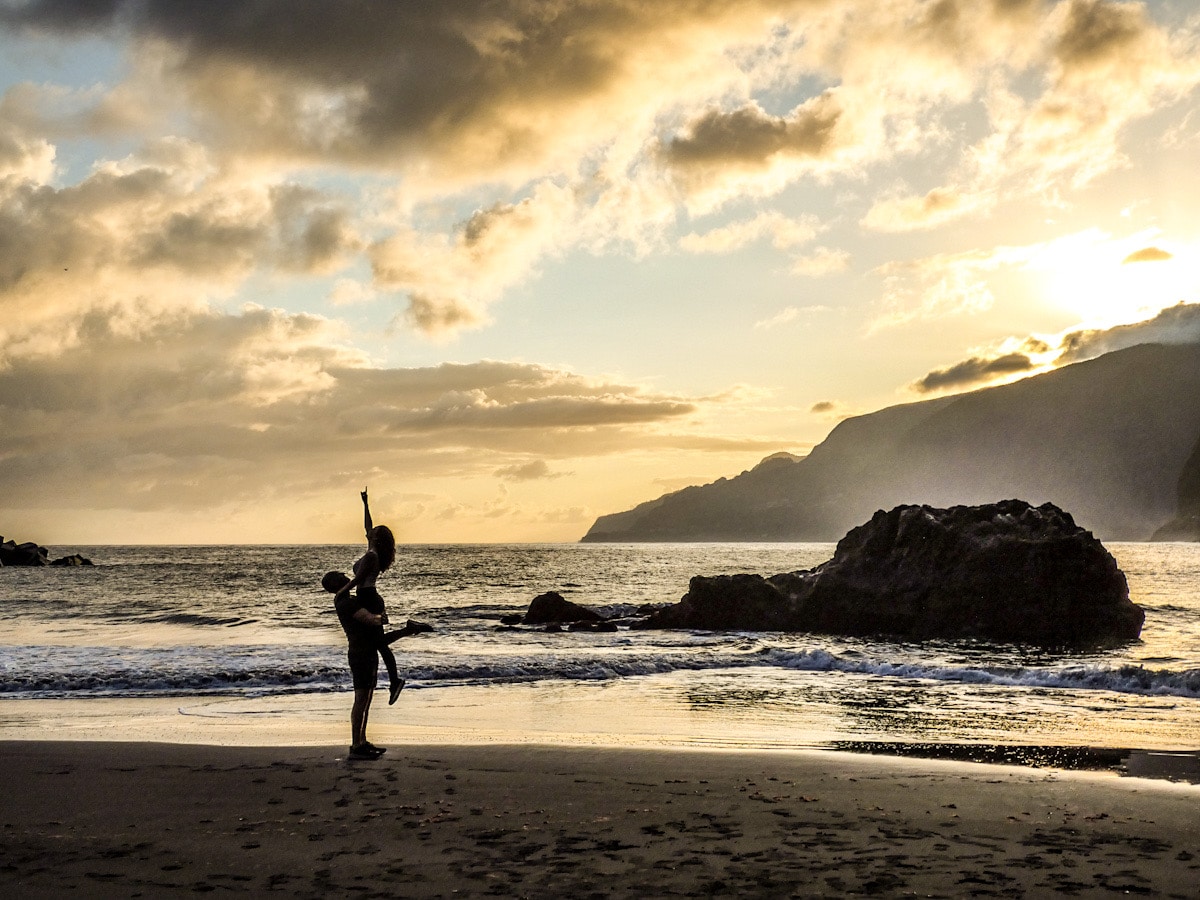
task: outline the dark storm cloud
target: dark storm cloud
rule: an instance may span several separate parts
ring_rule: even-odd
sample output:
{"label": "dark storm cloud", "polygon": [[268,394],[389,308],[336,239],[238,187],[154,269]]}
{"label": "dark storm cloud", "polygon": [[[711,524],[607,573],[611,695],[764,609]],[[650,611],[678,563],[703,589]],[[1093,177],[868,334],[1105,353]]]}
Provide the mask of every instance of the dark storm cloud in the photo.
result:
{"label": "dark storm cloud", "polygon": [[1072,0],[1065,29],[1058,42],[1056,50],[1059,59],[1066,68],[1089,68],[1106,63],[1122,55],[1140,43],[1147,27],[1143,9],[1140,5],[1112,3],[1107,0]]}
{"label": "dark storm cloud", "polygon": [[601,131],[618,111],[649,101],[638,66],[651,66],[659,86],[671,83],[670,68],[695,65],[687,52],[672,52],[675,43],[697,54],[721,54],[721,44],[690,39],[698,30],[719,34],[750,22],[763,35],[764,13],[794,6],[793,0],[759,0],[732,8],[702,0],[663,0],[652,4],[623,0],[551,4],[526,0],[457,0],[453,3],[290,0],[207,0],[201,3],[149,0],[104,3],[77,19],[80,3],[45,0],[2,8],[0,21],[73,34],[110,25],[174,48],[170,68],[211,127],[235,147],[267,153],[402,167],[409,153],[425,153],[448,173],[463,165],[497,169],[535,164],[576,141],[575,132]]}
{"label": "dark storm cloud", "polygon": [[111,25],[121,8],[132,5],[126,0],[30,0],[26,2],[9,0],[0,5],[0,24],[71,34],[84,33]]}
{"label": "dark storm cloud", "polygon": [[997,13],[1001,15],[1005,15],[1026,14],[1032,11],[1037,10],[1044,6],[1046,0],[992,0],[992,4]]}
{"label": "dark storm cloud", "polygon": [[159,228],[143,236],[142,246],[132,262],[137,266],[167,266],[186,274],[206,274],[225,268],[250,269],[266,244],[267,236],[257,224],[226,217],[214,209],[201,209],[194,212],[178,212],[166,219]]}
{"label": "dark storm cloud", "polygon": [[1014,352],[991,358],[985,357],[973,357],[948,367],[930,372],[916,382],[912,386],[917,392],[924,393],[951,388],[959,388],[989,381],[999,377],[1029,371],[1035,366],[1027,355]]}
{"label": "dark storm cloud", "polygon": [[775,155],[798,157],[820,157],[834,145],[834,133],[842,112],[834,97],[827,93],[805,104],[788,117],[771,116],[757,106],[751,105],[729,112],[716,109],[710,110],[690,124],[685,135],[675,138],[666,146],[666,157],[670,163],[681,168],[729,164],[754,167],[766,165]]}
{"label": "dark storm cloud", "polygon": [[334,269],[346,253],[359,249],[363,244],[352,224],[349,210],[335,204],[315,190],[294,185],[284,185],[271,189],[271,204],[276,227],[282,247],[279,260],[285,269],[307,273],[324,273]]}

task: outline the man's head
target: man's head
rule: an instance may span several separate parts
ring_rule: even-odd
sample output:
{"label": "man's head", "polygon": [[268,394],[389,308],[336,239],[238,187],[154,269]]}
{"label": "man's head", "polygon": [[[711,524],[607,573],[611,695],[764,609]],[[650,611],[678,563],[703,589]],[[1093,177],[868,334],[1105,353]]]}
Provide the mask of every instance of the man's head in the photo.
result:
{"label": "man's head", "polygon": [[321,584],[324,590],[331,593],[336,593],[348,584],[349,584],[351,579],[344,573],[339,571],[329,571],[321,578]]}

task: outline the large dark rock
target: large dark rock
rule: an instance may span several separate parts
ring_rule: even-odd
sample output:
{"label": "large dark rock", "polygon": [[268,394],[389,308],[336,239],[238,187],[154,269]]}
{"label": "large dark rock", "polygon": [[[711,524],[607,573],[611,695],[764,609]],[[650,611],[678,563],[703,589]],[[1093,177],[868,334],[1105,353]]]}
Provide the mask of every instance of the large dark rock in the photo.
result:
{"label": "large dark rock", "polygon": [[532,600],[522,622],[526,625],[540,625],[553,623],[596,622],[603,621],[603,617],[594,611],[567,600],[558,593],[551,591],[537,596]]}
{"label": "large dark rock", "polygon": [[45,566],[49,564],[48,552],[46,548],[30,542],[18,544],[11,540],[5,540],[0,536],[0,564],[7,566]]}
{"label": "large dark rock", "polygon": [[0,566],[89,566],[94,564],[77,553],[50,561],[48,549],[31,542],[17,544],[0,536]]}
{"label": "large dark rock", "polygon": [[886,635],[905,639],[970,638],[1051,646],[1113,645],[1138,638],[1145,613],[1129,600],[1127,582],[1112,556],[1092,534],[1076,525],[1071,516],[1049,502],[1037,508],[1019,499],[992,504],[938,509],[926,506],[901,506],[877,514],[867,523],[851,530],[839,543],[833,558],[815,569],[764,578],[755,574],[692,578],[684,599],[651,615],[640,627],[796,631],[852,635]]}

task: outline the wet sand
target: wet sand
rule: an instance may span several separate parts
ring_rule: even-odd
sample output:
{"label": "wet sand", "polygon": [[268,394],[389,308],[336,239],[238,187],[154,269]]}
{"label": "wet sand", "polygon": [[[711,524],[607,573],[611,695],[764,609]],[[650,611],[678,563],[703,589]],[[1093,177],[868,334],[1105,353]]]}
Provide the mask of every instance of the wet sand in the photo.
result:
{"label": "wet sand", "polygon": [[229,891],[291,895],[608,897],[881,895],[886,896],[1104,896],[1125,892],[1146,896],[1195,897],[1200,873],[1200,786],[1087,773],[823,752],[799,753],[507,746],[396,745],[378,762],[348,762],[344,747],[244,747],[140,743],[0,741],[2,771],[0,889],[6,896],[159,896]]}

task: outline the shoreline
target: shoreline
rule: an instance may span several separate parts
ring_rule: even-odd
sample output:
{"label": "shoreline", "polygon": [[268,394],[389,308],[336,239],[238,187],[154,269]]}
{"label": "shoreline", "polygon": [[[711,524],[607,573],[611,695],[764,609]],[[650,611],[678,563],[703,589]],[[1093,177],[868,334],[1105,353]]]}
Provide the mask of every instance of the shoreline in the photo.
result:
{"label": "shoreline", "polygon": [[[976,739],[922,739],[899,735],[854,735],[845,731],[804,728],[790,730],[770,724],[707,717],[669,705],[656,705],[653,696],[638,693],[639,705],[610,688],[582,691],[548,685],[406,690],[397,705],[389,708],[381,691],[375,698],[368,733],[376,743],[395,746],[513,746],[714,752],[820,752],[1008,766],[1046,771],[1083,772],[1200,784],[1200,749],[1174,741],[1156,742],[1151,738],[1140,746],[1053,739],[1059,735],[981,735]],[[246,697],[211,695],[145,698],[33,699],[0,698],[0,742],[111,742],[162,744],[297,748],[340,746],[348,737],[349,693],[331,693]]]}
{"label": "shoreline", "polygon": [[1126,891],[1170,897],[1191,897],[1200,874],[1198,786],[1086,773],[821,751],[723,751],[518,745],[395,744],[379,762],[348,762],[343,746],[267,747],[133,742],[0,740],[0,760],[9,781],[0,815],[7,851],[0,882],[24,896],[55,896],[78,888],[100,896],[163,896],[219,889],[304,895],[374,891],[402,896],[598,896],[797,895],[879,893],[952,897],[972,893],[1099,895]]}

